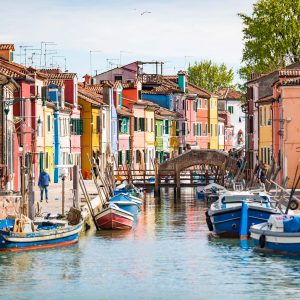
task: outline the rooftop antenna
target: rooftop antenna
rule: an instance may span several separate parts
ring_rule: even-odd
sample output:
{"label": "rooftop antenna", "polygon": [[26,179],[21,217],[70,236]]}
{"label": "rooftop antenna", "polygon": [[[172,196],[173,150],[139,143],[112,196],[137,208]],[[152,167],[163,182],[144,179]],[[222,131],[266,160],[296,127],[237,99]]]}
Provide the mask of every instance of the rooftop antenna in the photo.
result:
{"label": "rooftop antenna", "polygon": [[[57,44],[53,42],[48,42],[42,41],[41,44],[41,53],[42,55],[43,44],[44,46],[44,66],[46,69],[47,65],[47,53],[50,54],[56,54],[54,53],[50,53],[51,49],[50,52],[48,49],[47,51],[47,46],[56,46]],[[40,63],[41,65],[41,61],[40,59]]]}
{"label": "rooftop antenna", "polygon": [[24,64],[26,67],[26,62],[27,56],[26,58],[27,54],[27,49],[31,48],[34,46],[25,45],[21,45],[19,46],[20,48],[20,64],[22,64],[22,59],[21,61],[22,53],[22,49],[23,49],[25,57]]}
{"label": "rooftop antenna", "polygon": [[118,61],[119,59],[112,58],[108,58],[106,59],[107,65],[107,69],[108,69],[113,65],[112,61]]}
{"label": "rooftop antenna", "polygon": [[90,74],[92,77],[92,53],[98,53],[103,51],[101,50],[92,50],[88,51],[90,52]]}
{"label": "rooftop antenna", "polygon": [[122,50],[120,50],[120,57],[119,62],[121,67],[122,65],[122,54],[128,53],[128,54],[133,52]]}
{"label": "rooftop antenna", "polygon": [[[61,56],[57,55],[59,56],[52,56],[51,59],[51,63],[50,67],[53,68],[54,68],[54,58],[64,58],[64,69],[67,70],[66,63],[66,57],[65,56]],[[57,66],[59,67],[58,63]]]}
{"label": "rooftop antenna", "polygon": [[[184,69],[186,72],[187,63],[187,59],[190,58],[195,57],[193,56],[186,56],[184,57],[185,59]],[[190,64],[189,63],[189,65],[190,65]]]}

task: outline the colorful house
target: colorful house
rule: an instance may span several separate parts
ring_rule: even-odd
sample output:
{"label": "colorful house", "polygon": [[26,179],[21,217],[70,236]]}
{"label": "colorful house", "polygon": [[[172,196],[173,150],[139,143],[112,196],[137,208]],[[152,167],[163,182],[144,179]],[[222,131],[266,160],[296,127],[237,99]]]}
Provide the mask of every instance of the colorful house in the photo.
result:
{"label": "colorful house", "polygon": [[[197,147],[201,149],[208,149],[209,141],[210,140],[209,135],[209,119],[208,108],[210,96],[211,96],[210,93],[203,89],[189,82],[187,86],[187,90],[189,94],[194,95],[195,95],[196,109],[196,121],[195,132],[197,133],[196,138]],[[191,131],[190,128],[189,131]]]}
{"label": "colorful house", "polygon": [[259,132],[258,151],[259,155],[259,161],[262,161],[268,168],[271,164],[272,150],[272,108],[271,110],[272,105],[272,101],[273,97],[268,95],[267,97],[259,99],[256,103],[258,107],[258,118],[259,122],[258,126]]}
{"label": "colorful house", "polygon": [[243,102],[241,101],[242,97],[241,93],[231,88],[222,88],[217,91],[218,99],[218,103],[222,105],[222,109],[230,113],[230,120],[233,127],[233,148],[238,149],[245,147],[245,114],[242,109]]}
{"label": "colorful house", "polygon": [[[86,88],[85,88],[83,84],[79,84],[78,91],[78,102],[82,109],[81,120],[82,120],[82,129],[82,146],[81,159],[82,173],[85,179],[91,179],[91,166],[90,162],[95,161],[100,158],[101,138],[102,127],[101,120],[101,105],[103,104],[103,100],[100,94],[98,94]],[[81,125],[74,123],[74,127],[80,125]]]}
{"label": "colorful house", "polygon": [[217,149],[219,148],[218,143],[218,98],[217,96],[212,94],[210,99],[209,102],[209,107],[208,111],[209,117],[209,122],[210,138],[209,149]]}

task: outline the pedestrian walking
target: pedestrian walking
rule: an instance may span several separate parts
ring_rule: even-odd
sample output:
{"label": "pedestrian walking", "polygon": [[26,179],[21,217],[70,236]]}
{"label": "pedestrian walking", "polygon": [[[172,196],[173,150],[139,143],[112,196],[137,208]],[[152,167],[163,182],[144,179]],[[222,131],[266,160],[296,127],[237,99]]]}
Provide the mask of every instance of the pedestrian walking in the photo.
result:
{"label": "pedestrian walking", "polygon": [[41,200],[40,200],[42,203],[44,196],[44,190],[45,192],[46,201],[48,204],[48,187],[50,182],[50,178],[49,174],[45,171],[43,170],[40,174],[39,176],[38,185],[41,191]]}

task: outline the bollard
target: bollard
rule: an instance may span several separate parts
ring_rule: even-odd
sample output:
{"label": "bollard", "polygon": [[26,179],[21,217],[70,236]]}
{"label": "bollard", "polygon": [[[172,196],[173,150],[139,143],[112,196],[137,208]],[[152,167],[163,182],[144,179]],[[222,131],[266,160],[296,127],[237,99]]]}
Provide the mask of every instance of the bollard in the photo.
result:
{"label": "bollard", "polygon": [[248,239],[248,206],[246,202],[244,201],[243,200],[241,209],[240,226],[240,238],[241,240],[245,240]]}

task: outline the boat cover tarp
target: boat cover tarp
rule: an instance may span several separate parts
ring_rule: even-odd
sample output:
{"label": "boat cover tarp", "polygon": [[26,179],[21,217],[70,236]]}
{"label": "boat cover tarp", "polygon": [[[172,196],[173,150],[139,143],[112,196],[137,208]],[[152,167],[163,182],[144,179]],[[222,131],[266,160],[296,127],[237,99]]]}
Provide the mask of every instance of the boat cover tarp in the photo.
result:
{"label": "boat cover tarp", "polygon": [[300,217],[296,216],[297,217],[291,217],[293,218],[283,220],[284,230],[284,232],[300,232]]}

